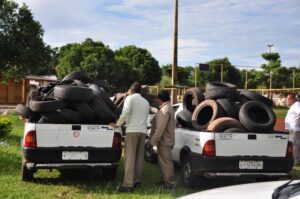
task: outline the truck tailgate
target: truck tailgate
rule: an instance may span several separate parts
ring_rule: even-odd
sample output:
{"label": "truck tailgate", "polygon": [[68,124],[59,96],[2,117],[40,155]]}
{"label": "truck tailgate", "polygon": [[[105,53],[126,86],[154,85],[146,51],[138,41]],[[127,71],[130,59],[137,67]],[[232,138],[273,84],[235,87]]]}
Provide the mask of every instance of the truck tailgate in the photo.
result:
{"label": "truck tailgate", "polygon": [[114,129],[107,125],[83,125],[77,124],[79,125],[63,124],[36,124],[37,147],[95,147],[99,148],[112,147],[112,145],[114,134]]}
{"label": "truck tailgate", "polygon": [[288,134],[273,134],[251,133],[215,133],[216,156],[257,156],[280,157],[285,157],[287,148],[288,140]]}

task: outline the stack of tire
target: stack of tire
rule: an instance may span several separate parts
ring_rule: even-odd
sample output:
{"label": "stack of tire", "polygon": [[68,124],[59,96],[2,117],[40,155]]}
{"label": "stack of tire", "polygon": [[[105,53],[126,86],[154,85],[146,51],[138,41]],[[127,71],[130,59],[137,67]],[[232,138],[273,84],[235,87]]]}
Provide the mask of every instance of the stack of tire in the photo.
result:
{"label": "stack of tire", "polygon": [[268,133],[273,131],[276,120],[275,115],[271,108],[273,104],[273,101],[257,93],[246,90],[239,92],[237,91],[237,87],[231,83],[214,81],[207,83],[204,94],[197,88],[188,89],[185,94],[183,100],[183,110],[177,114],[176,118],[178,123],[183,127],[201,131],[216,132],[257,132]]}
{"label": "stack of tire", "polygon": [[114,113],[116,107],[105,90],[101,87],[92,83],[91,79],[82,71],[74,72],[67,75],[62,81],[48,84],[39,88],[38,96],[33,97],[29,97],[30,101],[26,103],[27,105],[18,104],[15,111],[23,117],[34,123],[50,123],[73,124],[108,124],[116,121],[117,117]]}

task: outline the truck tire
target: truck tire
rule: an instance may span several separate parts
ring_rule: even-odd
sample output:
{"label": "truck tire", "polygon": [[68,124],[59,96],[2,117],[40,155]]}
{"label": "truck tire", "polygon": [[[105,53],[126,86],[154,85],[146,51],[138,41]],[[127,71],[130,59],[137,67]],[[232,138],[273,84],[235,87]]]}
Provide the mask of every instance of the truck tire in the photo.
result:
{"label": "truck tire", "polygon": [[37,123],[40,124],[50,123],[46,118],[42,116]]}
{"label": "truck tire", "polygon": [[32,114],[32,113],[31,109],[22,104],[18,104],[16,107],[16,112],[24,118],[29,119]]}
{"label": "truck tire", "polygon": [[201,92],[199,88],[191,88],[186,91],[183,98],[183,108],[186,110],[190,111],[192,114],[193,112],[198,104],[199,104],[204,100],[204,96],[202,92]]}
{"label": "truck tire", "polygon": [[200,184],[200,177],[195,175],[193,172],[192,164],[191,163],[188,154],[185,158],[183,163],[182,180],[184,186],[194,189],[198,188]]}
{"label": "truck tire", "polygon": [[241,123],[237,120],[233,118],[227,117],[222,117],[213,121],[208,125],[207,130],[211,132],[223,132],[227,130],[227,129],[234,128],[242,128],[242,127]]}
{"label": "truck tire", "polygon": [[238,95],[236,86],[233,84],[225,82],[211,81],[213,82],[208,82],[206,85],[205,99],[214,99],[227,98],[236,99]]}
{"label": "truck tire", "polygon": [[276,121],[276,117],[272,109],[267,105],[261,102],[257,101],[250,101],[244,104],[243,104],[241,108],[239,113],[239,117],[240,121],[242,124],[248,131],[253,132],[268,132],[272,131]]}
{"label": "truck tire", "polygon": [[259,94],[258,93],[246,90],[242,90],[239,94],[245,98],[249,98],[247,99],[254,101],[259,101],[271,107],[273,105],[273,101],[270,99]]}
{"label": "truck tire", "polygon": [[49,123],[58,123],[60,124],[67,123],[67,121],[60,113],[56,112],[50,112],[46,113],[42,113],[42,117],[44,117],[48,122]]}
{"label": "truck tire", "polygon": [[208,126],[210,122],[224,115],[223,112],[217,102],[213,100],[205,100],[198,105],[192,115],[192,126],[197,130],[204,130]]}
{"label": "truck tire", "polygon": [[224,131],[226,133],[234,133],[235,132],[240,133],[247,132],[244,128],[234,127],[232,128],[230,128]]}
{"label": "truck tire", "polygon": [[85,123],[93,123],[95,119],[96,116],[94,110],[88,106],[89,105],[85,102],[72,102],[72,107],[80,113],[82,117],[82,121]]}
{"label": "truck tire", "polygon": [[116,108],[115,104],[112,101],[109,97],[107,93],[103,88],[99,88],[97,85],[93,84],[92,83],[89,87],[92,91],[93,89],[93,94],[96,96],[101,98],[106,104],[110,110],[114,111]]}
{"label": "truck tire", "polygon": [[73,101],[88,101],[92,99],[93,97],[93,92],[92,90],[88,88],[71,85],[59,85],[54,87],[54,97],[56,98]]}
{"label": "truck tire", "polygon": [[234,100],[233,100],[229,98],[224,98],[226,99],[218,99],[216,100],[217,102],[223,110],[225,116],[233,118],[238,119],[239,108],[238,107]]}
{"label": "truck tire", "polygon": [[187,110],[183,110],[181,111],[176,115],[176,119],[179,124],[183,127],[190,128],[192,128],[192,124],[191,120],[192,116],[191,112]]}
{"label": "truck tire", "polygon": [[112,112],[102,100],[98,98],[95,98],[89,102],[90,107],[94,110],[96,115],[99,120],[100,123],[107,124],[114,122],[116,122],[117,119],[113,112]]}
{"label": "truck tire", "polygon": [[61,116],[67,121],[74,123],[82,123],[83,118],[82,117],[80,113],[67,108],[65,108],[57,110],[58,114],[59,112]]}
{"label": "truck tire", "polygon": [[84,71],[74,71],[70,73],[64,77],[62,81],[75,80],[80,80],[85,83],[89,83],[91,80],[88,76]]}
{"label": "truck tire", "polygon": [[40,96],[35,98],[30,101],[30,109],[35,112],[42,112],[40,113],[52,112],[65,107],[65,103],[61,100],[55,98],[49,97],[44,97]]}
{"label": "truck tire", "polygon": [[158,159],[156,158],[158,158],[156,153],[153,150],[151,145],[146,141],[145,146],[145,151],[144,158],[146,162],[153,164],[157,164]]}
{"label": "truck tire", "polygon": [[21,176],[21,180],[26,182],[31,181],[34,179],[34,172],[30,170],[27,168],[24,160],[22,160]]}
{"label": "truck tire", "polygon": [[103,175],[106,180],[113,181],[116,179],[118,167],[113,167],[111,168],[104,168],[102,169],[103,173]]}

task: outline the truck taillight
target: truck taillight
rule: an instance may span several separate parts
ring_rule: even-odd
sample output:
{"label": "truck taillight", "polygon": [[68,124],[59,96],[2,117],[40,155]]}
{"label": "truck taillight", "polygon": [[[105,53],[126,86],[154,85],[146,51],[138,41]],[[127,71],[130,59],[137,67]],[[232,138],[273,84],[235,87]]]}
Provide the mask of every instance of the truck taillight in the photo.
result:
{"label": "truck taillight", "polygon": [[286,157],[288,157],[292,158],[293,156],[293,143],[290,141],[289,141],[287,146]]}
{"label": "truck taillight", "polygon": [[120,133],[114,133],[114,135],[112,147],[115,148],[121,148],[121,144],[122,138]]}
{"label": "truck taillight", "polygon": [[36,148],[37,147],[36,136],[36,131],[31,131],[27,132],[27,133],[25,137],[24,143],[24,147]]}
{"label": "truck taillight", "polygon": [[210,140],[206,142],[203,148],[202,154],[205,156],[215,156],[216,153],[215,148],[215,142],[214,140]]}

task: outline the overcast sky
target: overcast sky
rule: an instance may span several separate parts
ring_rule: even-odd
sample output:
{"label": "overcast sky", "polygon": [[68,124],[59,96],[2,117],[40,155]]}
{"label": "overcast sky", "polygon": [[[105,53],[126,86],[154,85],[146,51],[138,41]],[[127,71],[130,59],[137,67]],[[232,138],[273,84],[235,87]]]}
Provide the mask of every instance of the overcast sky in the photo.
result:
{"label": "overcast sky", "polygon": [[[272,50],[280,53],[283,66],[300,66],[300,0],[189,0],[179,0],[179,41],[178,64],[184,66],[206,62],[216,58],[228,57],[232,64],[237,65],[258,66],[265,62],[260,55],[269,50],[266,44],[274,44]],[[58,47],[68,43],[81,42],[88,37],[94,40],[103,42],[108,45],[114,50],[127,45],[134,45],[148,49],[161,65],[172,63],[173,12],[174,0],[17,0],[18,3],[25,2],[31,10],[35,19],[39,21],[45,30],[44,41],[54,47]]]}

